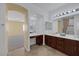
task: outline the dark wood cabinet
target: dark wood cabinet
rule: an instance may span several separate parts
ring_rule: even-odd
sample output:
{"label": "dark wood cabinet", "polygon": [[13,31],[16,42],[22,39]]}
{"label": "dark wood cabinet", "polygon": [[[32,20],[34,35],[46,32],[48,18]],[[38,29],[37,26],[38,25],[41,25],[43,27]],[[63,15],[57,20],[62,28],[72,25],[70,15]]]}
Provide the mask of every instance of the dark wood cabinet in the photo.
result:
{"label": "dark wood cabinet", "polygon": [[52,44],[51,40],[51,36],[45,36],[45,44],[49,46],[51,46],[51,42]]}
{"label": "dark wood cabinet", "polygon": [[79,55],[79,41],[77,41],[76,46],[77,46],[76,49],[78,50],[76,50],[78,57]]}
{"label": "dark wood cabinet", "polygon": [[57,48],[57,37],[50,37],[52,38],[51,41],[51,47],[55,48],[56,50]]}
{"label": "dark wood cabinet", "polygon": [[47,45],[60,51],[68,55],[73,56],[79,56],[79,41],[69,39],[57,37],[51,36],[46,35],[45,37],[45,41],[46,45]]}
{"label": "dark wood cabinet", "polygon": [[61,51],[63,51],[63,39],[57,37],[49,36],[45,36],[45,41],[46,45],[47,45],[53,48],[57,49]]}
{"label": "dark wood cabinet", "polygon": [[45,44],[51,47],[56,49],[56,37],[52,38],[52,36],[47,36],[46,34],[45,39]]}
{"label": "dark wood cabinet", "polygon": [[63,42],[64,43],[62,38],[57,38],[57,48],[58,50],[63,52],[64,48]]}
{"label": "dark wood cabinet", "polygon": [[38,45],[42,45],[43,43],[43,35],[38,35],[40,36],[36,36],[36,44]]}
{"label": "dark wood cabinet", "polygon": [[76,41],[68,39],[64,39],[64,52],[69,55],[72,55],[70,56],[76,55]]}
{"label": "dark wood cabinet", "polygon": [[36,44],[38,45],[42,45],[43,43],[43,35],[37,35],[35,36],[30,36],[30,38],[36,38]]}

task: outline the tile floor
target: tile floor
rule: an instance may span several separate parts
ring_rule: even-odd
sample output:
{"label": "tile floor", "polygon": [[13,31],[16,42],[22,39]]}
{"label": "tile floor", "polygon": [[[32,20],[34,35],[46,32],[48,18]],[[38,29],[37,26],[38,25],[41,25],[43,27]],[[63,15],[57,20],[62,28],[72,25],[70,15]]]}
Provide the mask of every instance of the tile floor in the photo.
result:
{"label": "tile floor", "polygon": [[29,52],[25,52],[24,48],[20,48],[13,51],[9,52],[8,56],[68,56],[66,54],[62,53],[59,51],[50,47],[46,46],[42,46],[34,45],[35,46],[31,46],[31,51]]}

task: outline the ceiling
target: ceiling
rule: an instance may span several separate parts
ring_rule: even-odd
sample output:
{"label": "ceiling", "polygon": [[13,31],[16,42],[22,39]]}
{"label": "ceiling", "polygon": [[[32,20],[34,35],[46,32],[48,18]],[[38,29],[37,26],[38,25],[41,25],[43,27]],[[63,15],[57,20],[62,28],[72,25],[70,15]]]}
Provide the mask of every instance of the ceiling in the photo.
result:
{"label": "ceiling", "polygon": [[17,3],[27,9],[32,13],[35,14],[36,13],[44,15],[49,12],[52,11],[56,10],[56,9],[61,7],[67,4],[68,3]]}
{"label": "ceiling", "polygon": [[40,9],[44,12],[48,12],[52,10],[52,11],[60,7],[65,5],[67,3],[32,3],[33,5]]}
{"label": "ceiling", "polygon": [[[61,8],[60,7],[65,5],[65,3],[22,3],[18,5],[20,5],[25,6],[23,7],[30,9],[28,10],[32,10],[34,13],[37,12],[35,13],[39,12],[37,13],[42,14],[43,12],[44,15],[50,11],[53,11],[57,9],[57,8]],[[15,12],[9,12],[8,15],[9,17],[8,18],[12,20],[12,19],[21,20],[24,18],[25,17],[23,17],[19,14]],[[13,16],[16,14],[16,17]]]}

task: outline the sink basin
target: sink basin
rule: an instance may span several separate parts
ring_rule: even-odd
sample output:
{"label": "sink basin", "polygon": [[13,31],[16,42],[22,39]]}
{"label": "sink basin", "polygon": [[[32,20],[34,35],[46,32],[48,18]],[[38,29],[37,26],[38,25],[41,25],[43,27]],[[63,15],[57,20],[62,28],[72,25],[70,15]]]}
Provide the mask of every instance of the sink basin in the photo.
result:
{"label": "sink basin", "polygon": [[60,33],[61,36],[65,36],[67,34],[63,33]]}

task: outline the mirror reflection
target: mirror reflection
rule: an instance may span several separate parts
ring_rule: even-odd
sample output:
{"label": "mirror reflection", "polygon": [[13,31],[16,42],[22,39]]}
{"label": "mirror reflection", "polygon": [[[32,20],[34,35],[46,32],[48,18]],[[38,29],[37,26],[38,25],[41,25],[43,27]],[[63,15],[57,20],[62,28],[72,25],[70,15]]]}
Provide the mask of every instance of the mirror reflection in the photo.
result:
{"label": "mirror reflection", "polygon": [[72,16],[68,17],[61,18],[59,21],[58,19],[58,31],[60,34],[61,35],[65,36],[66,34],[73,35],[74,35],[74,16],[70,17]]}

